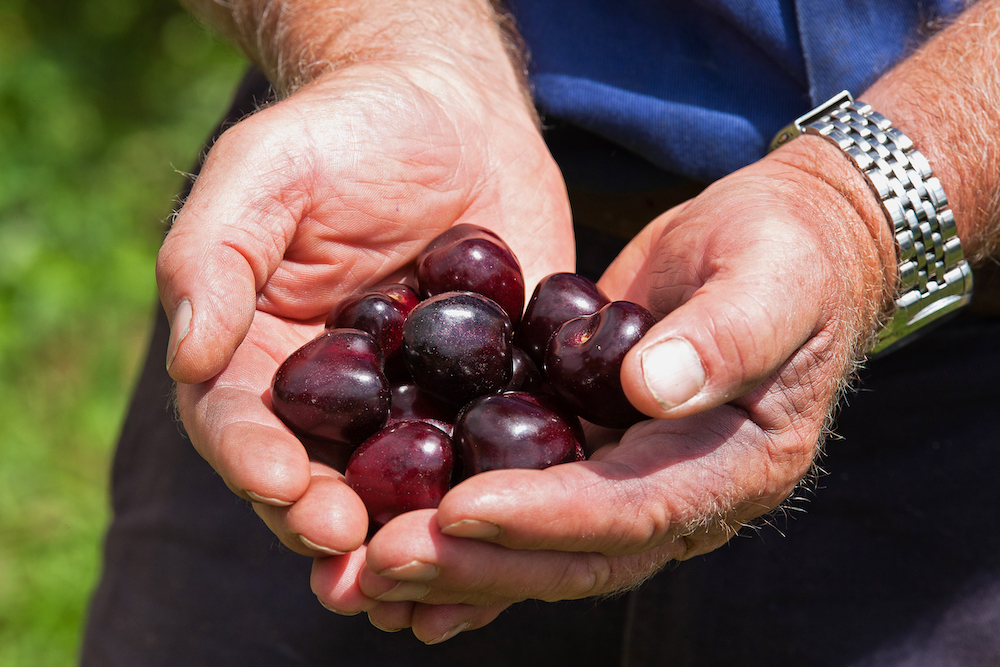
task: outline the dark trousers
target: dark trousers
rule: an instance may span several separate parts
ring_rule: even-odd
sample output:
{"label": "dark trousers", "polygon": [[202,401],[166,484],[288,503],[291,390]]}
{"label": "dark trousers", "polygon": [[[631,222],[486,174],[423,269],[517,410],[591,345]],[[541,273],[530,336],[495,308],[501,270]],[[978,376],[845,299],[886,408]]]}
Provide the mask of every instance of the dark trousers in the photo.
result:
{"label": "dark trousers", "polygon": [[[170,407],[172,386],[163,365],[169,326],[160,312],[114,460],[112,491],[114,517],[106,539],[103,576],[92,600],[82,659],[84,667],[338,665],[611,666],[730,666],[762,665],[859,666],[1000,665],[1000,533],[992,525],[996,474],[1000,467],[1000,345],[1000,321],[965,316],[867,368],[860,391],[849,398],[822,461],[823,472],[792,504],[795,510],[774,515],[769,526],[746,531],[718,551],[669,568],[638,590],[615,599],[551,604],[529,601],[513,606],[491,625],[434,647],[423,646],[407,631],[389,635],[370,626],[365,616],[341,617],[322,609],[309,589],[310,560],[285,550],[246,504],[231,493],[188,442]],[[622,244],[589,229],[580,229],[581,272],[596,274]],[[238,119],[266,96],[266,83],[251,75],[241,89],[229,119]]]}

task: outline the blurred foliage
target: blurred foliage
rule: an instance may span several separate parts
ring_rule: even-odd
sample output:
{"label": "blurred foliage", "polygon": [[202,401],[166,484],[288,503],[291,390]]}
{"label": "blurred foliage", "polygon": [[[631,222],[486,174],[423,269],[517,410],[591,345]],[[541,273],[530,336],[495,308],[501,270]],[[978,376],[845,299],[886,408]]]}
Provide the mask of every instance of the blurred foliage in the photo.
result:
{"label": "blurred foliage", "polygon": [[156,302],[153,263],[175,197],[203,142],[223,110],[245,65],[238,53],[211,35],[172,0],[0,0],[0,666],[74,664],[87,602],[99,573],[101,540],[109,515],[107,484],[112,448],[142,356]]}

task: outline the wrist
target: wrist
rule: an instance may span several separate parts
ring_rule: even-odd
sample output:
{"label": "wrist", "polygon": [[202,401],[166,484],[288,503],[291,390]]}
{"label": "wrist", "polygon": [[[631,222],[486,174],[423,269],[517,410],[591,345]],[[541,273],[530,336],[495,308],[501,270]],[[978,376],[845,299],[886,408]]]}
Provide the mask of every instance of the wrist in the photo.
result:
{"label": "wrist", "polygon": [[194,13],[236,43],[269,78],[283,97],[323,76],[360,63],[379,63],[394,66],[422,66],[431,72],[446,69],[475,81],[502,97],[513,97],[533,111],[526,90],[523,64],[510,22],[496,12],[490,0],[345,0],[332,4],[323,0],[232,0],[225,4],[212,0],[182,0]]}
{"label": "wrist", "polygon": [[779,148],[764,159],[777,161],[795,169],[800,175],[798,179],[803,191],[803,196],[815,210],[816,233],[822,237],[831,254],[830,262],[840,266],[843,293],[849,296],[841,306],[856,314],[861,339],[856,344],[865,345],[876,330],[879,320],[892,309],[894,292],[898,280],[896,243],[894,234],[877,197],[861,172],[837,147],[821,137],[803,135]]}
{"label": "wrist", "polygon": [[973,5],[953,24],[938,34],[920,49],[876,82],[861,97],[893,121],[910,139],[929,162],[947,194],[965,254],[971,265],[982,264],[995,248],[1000,227],[1000,159],[1000,120],[994,110],[1000,100],[1000,78],[994,65],[997,51],[996,31],[1000,23],[1000,2],[981,2]]}

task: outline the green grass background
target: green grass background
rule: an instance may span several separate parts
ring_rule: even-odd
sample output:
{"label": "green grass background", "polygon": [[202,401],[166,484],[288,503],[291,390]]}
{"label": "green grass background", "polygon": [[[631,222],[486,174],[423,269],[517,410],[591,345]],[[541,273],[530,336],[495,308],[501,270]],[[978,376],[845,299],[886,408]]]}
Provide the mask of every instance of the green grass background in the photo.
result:
{"label": "green grass background", "polygon": [[236,52],[209,33],[171,0],[0,0],[0,666],[71,666],[76,660],[87,602],[99,572],[101,541],[109,517],[108,480],[112,449],[145,346],[156,301],[153,268],[157,248],[182,178],[225,106],[245,65]]}

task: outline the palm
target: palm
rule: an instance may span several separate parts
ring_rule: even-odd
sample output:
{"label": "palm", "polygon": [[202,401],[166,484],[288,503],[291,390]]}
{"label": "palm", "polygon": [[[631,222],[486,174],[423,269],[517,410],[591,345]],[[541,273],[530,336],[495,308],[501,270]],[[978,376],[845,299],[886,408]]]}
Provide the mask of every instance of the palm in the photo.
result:
{"label": "palm", "polygon": [[[574,257],[570,212],[561,176],[524,107],[476,106],[474,96],[460,96],[446,84],[418,85],[396,71],[359,66],[317,82],[231,128],[213,148],[192,193],[162,249],[158,269],[165,304],[191,298],[197,320],[171,371],[185,381],[178,385],[178,407],[192,442],[232,489],[246,498],[265,501],[254,506],[283,542],[300,553],[317,555],[300,537],[335,552],[359,549],[367,529],[367,518],[359,500],[330,469],[309,461],[304,448],[268,409],[268,387],[278,364],[290,353],[321,330],[324,315],[341,298],[361,288],[406,276],[419,249],[444,229],[461,222],[490,227],[506,239],[520,259],[529,289],[545,274],[573,269]],[[204,349],[233,348],[217,357],[198,358],[196,334],[212,340]],[[190,297],[192,285],[208,292]],[[463,113],[454,113],[455,100],[461,99]]]}
{"label": "palm", "polygon": [[[446,112],[438,99],[397,75],[389,96],[385,79],[376,83],[363,71],[303,91],[288,100],[264,110],[231,129],[213,151],[184,214],[196,218],[213,209],[209,197],[243,198],[225,210],[233,219],[214,222],[235,233],[230,242],[254,267],[260,310],[285,318],[307,320],[323,315],[340,297],[399,273],[434,235],[459,222],[471,222],[492,228],[511,244],[523,264],[529,285],[546,273],[571,268],[573,260],[569,214],[561,178],[537,133],[520,119],[508,119],[484,112],[457,117]],[[189,228],[176,229],[165,245],[164,254],[185,243],[185,234],[198,232]]]}

